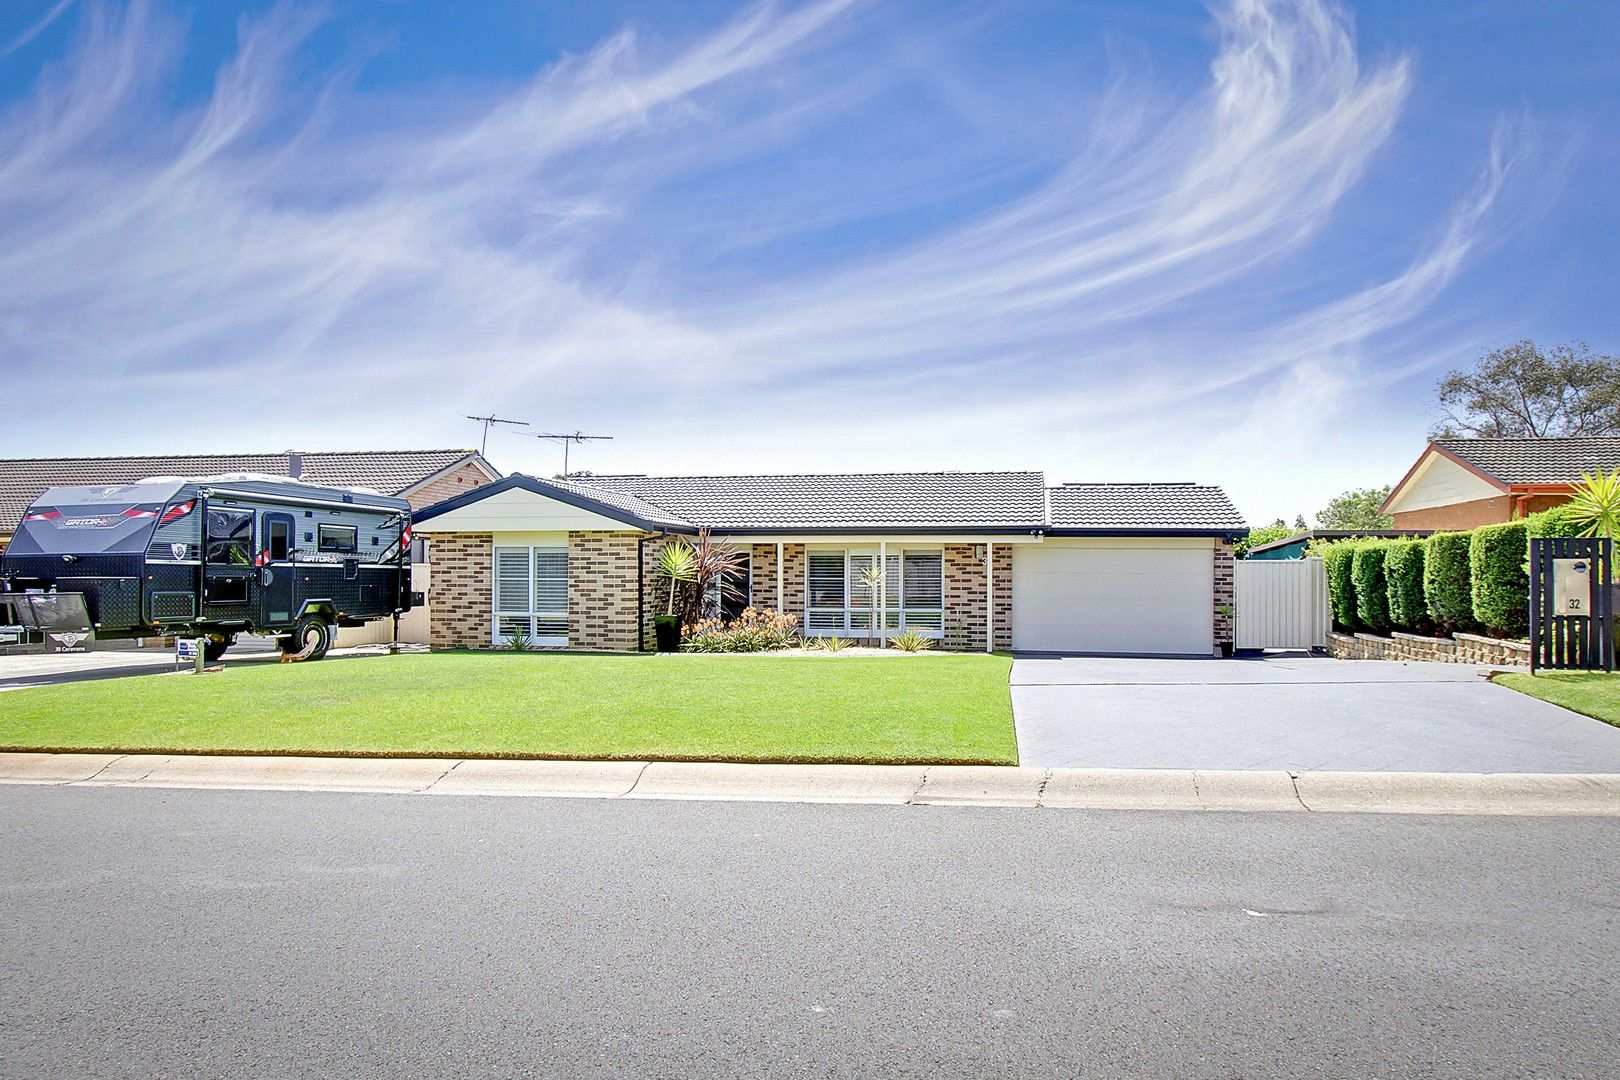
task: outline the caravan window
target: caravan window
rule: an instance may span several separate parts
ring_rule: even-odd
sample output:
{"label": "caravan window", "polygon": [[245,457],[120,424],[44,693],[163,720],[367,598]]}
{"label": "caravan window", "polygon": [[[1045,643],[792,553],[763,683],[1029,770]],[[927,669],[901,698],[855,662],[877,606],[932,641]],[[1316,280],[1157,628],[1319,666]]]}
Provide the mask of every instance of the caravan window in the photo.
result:
{"label": "caravan window", "polygon": [[325,524],[319,524],[318,529],[318,551],[325,553],[354,554],[358,551],[357,534],[357,527]]}
{"label": "caravan window", "polygon": [[206,558],[207,562],[237,565],[252,565],[253,512],[246,510],[225,509],[210,507],[207,518],[208,544]]}
{"label": "caravan window", "polygon": [[283,515],[266,515],[264,519],[265,541],[264,541],[267,560],[271,562],[283,562],[290,559],[292,527],[291,519]]}

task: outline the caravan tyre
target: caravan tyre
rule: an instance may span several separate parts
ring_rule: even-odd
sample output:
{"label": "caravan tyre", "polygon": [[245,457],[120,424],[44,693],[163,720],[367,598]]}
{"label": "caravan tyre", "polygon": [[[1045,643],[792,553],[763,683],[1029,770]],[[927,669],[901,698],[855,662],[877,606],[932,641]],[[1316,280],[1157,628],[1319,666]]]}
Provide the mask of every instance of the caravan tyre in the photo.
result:
{"label": "caravan tyre", "polygon": [[331,631],[329,624],[320,615],[304,615],[298,620],[289,635],[281,641],[284,658],[293,661],[318,660],[324,657],[330,645]]}
{"label": "caravan tyre", "polygon": [[206,661],[213,662],[221,659],[228,648],[235,644],[236,639],[235,635],[209,637],[204,646],[204,656]]}

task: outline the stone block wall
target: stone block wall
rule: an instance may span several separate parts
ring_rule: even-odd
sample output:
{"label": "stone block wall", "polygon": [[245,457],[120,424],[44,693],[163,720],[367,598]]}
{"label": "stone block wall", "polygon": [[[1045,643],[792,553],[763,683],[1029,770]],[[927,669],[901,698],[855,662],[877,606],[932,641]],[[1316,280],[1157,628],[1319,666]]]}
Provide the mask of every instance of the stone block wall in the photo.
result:
{"label": "stone block wall", "polygon": [[429,602],[429,637],[431,648],[491,648],[493,587],[492,535],[488,533],[459,533],[455,534],[435,534],[432,541],[433,565]]}
{"label": "stone block wall", "polygon": [[1434,638],[1397,632],[1387,637],[1363,633],[1353,634],[1330,632],[1327,636],[1327,653],[1339,659],[1363,659],[1450,662],[1496,666],[1529,666],[1529,644],[1524,642],[1509,641],[1468,634],[1457,634],[1450,638]]}

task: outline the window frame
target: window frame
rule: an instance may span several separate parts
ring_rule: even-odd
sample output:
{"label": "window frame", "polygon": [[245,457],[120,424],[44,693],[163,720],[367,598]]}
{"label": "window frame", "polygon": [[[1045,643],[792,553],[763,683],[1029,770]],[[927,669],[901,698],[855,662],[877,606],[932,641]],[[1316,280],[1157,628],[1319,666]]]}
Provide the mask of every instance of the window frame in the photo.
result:
{"label": "window frame", "polygon": [[[333,554],[347,556],[359,556],[359,526],[336,522],[318,522],[316,528],[316,553],[321,554]],[[351,546],[346,548],[327,548],[324,543],[329,530],[333,532],[347,532],[351,539]]]}
{"label": "window frame", "polygon": [[[255,520],[257,516],[252,508],[224,505],[211,505],[206,508],[209,515],[230,515],[247,521],[247,533],[245,538],[225,540],[211,528],[207,528],[207,544],[200,555],[204,566],[252,567],[255,555]],[[241,544],[241,551],[243,558],[240,562],[212,557],[217,545],[221,548]]]}
{"label": "window frame", "polygon": [[[494,544],[491,548],[491,643],[496,646],[510,646],[512,633],[503,631],[503,623],[510,625],[521,620],[526,626],[514,628],[523,630],[531,646],[547,648],[567,648],[571,594],[569,586],[569,552],[566,544]],[[564,607],[560,610],[553,608],[542,611],[537,608],[538,562],[542,554],[549,556],[563,555],[562,576]],[[503,552],[524,552],[526,611],[502,607],[502,583],[501,556]],[[560,622],[561,633],[554,629]]]}
{"label": "window frame", "polygon": [[[945,566],[942,546],[908,544],[887,546],[884,588],[885,628],[876,628],[878,609],[877,596],[858,595],[869,591],[859,584],[860,567],[877,562],[880,549],[878,545],[806,545],[804,580],[805,611],[804,630],[805,637],[842,636],[883,639],[910,630],[926,637],[944,639]],[[905,604],[905,566],[908,556],[938,559],[939,606]],[[811,580],[812,564],[817,555],[842,554],[842,604],[838,608],[815,604]],[[836,625],[829,625],[826,616],[837,613]],[[897,566],[898,576],[889,572]]]}

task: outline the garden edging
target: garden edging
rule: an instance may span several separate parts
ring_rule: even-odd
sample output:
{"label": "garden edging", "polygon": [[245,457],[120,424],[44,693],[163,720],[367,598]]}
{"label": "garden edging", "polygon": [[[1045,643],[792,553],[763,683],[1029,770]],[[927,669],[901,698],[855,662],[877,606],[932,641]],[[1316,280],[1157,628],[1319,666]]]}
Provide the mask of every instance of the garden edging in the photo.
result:
{"label": "garden edging", "polygon": [[1330,656],[1340,659],[1359,659],[1449,662],[1496,666],[1530,666],[1529,643],[1492,638],[1473,634],[1458,633],[1449,638],[1435,638],[1399,632],[1386,636],[1361,633],[1349,634],[1331,631],[1326,636],[1326,649]]}

